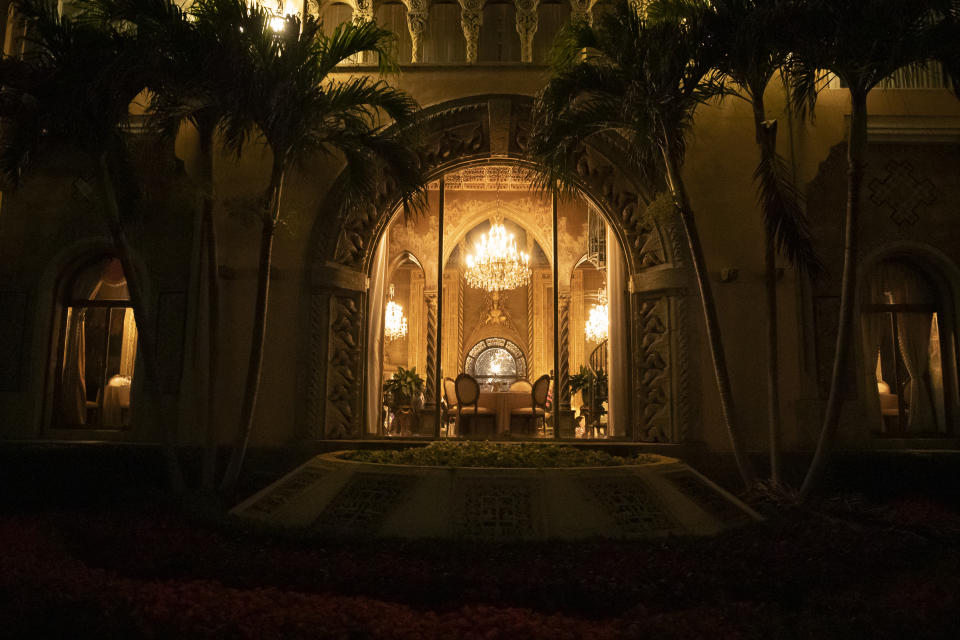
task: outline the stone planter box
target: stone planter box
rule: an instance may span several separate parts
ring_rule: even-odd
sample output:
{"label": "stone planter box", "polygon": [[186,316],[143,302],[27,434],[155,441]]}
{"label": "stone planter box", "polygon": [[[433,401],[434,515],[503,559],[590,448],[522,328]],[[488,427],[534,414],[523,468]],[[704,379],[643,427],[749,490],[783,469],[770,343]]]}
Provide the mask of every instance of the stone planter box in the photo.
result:
{"label": "stone planter box", "polygon": [[344,536],[379,536],[413,538],[450,538],[496,540],[580,539],[594,537],[631,538],[673,535],[707,535],[760,518],[750,508],[681,461],[659,456],[656,462],[630,466],[555,468],[464,468],[374,464],[342,460],[339,453],[321,454],[234,508],[232,514],[282,528],[294,528]]}

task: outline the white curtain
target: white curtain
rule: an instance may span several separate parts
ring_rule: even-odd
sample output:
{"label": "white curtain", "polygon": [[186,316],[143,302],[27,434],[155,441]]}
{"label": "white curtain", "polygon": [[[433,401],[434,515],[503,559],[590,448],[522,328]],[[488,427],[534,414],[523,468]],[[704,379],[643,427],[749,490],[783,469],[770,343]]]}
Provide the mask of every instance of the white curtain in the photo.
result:
{"label": "white curtain", "polygon": [[119,371],[119,375],[129,378],[133,378],[136,357],[137,337],[138,337],[133,308],[126,308],[124,315],[121,356]]}
{"label": "white curtain", "polygon": [[[864,356],[864,385],[870,418],[877,420],[881,432],[886,431],[879,394],[878,383],[882,381],[880,368],[877,363],[884,336],[885,323],[889,323],[889,314],[883,313],[863,313],[861,317],[862,337]],[[893,377],[886,382],[893,382]],[[896,389],[891,391],[896,394]]]}
{"label": "white curtain", "polygon": [[386,231],[381,241],[374,258],[368,297],[369,319],[367,337],[367,356],[366,401],[367,429],[368,433],[378,433],[381,422],[383,362],[385,295],[388,284],[387,264],[389,253],[389,231]]}
{"label": "white curtain", "polygon": [[930,372],[930,385],[933,398],[934,408],[937,430],[944,434],[947,430],[946,423],[942,367],[942,361],[938,316],[935,312],[932,318],[930,334],[929,362]]}
{"label": "white curtain", "polygon": [[[86,425],[86,412],[87,393],[85,377],[86,373],[86,357],[85,328],[87,308],[68,309],[65,331],[64,355],[61,374],[60,402],[63,422],[68,425]],[[70,293],[72,300],[88,300],[96,297],[102,283],[102,272],[108,261],[102,261],[78,272],[73,281]]]}
{"label": "white curtain", "polygon": [[608,435],[626,435],[629,422],[628,383],[627,323],[629,295],[625,261],[620,245],[616,236],[608,225],[606,229],[606,244],[608,307],[609,326],[608,331]]}
{"label": "white curtain", "polygon": [[906,312],[897,314],[899,338],[899,348],[910,377],[909,388],[909,409],[908,430],[917,431],[929,430],[933,423],[933,409],[928,383],[930,334],[932,318],[930,313]]}

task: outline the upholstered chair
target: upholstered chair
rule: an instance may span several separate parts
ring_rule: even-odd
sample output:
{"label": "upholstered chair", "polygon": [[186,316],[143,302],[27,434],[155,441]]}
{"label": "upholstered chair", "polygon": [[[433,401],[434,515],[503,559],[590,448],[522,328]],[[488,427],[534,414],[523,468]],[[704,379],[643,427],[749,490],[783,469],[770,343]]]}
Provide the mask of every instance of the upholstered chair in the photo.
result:
{"label": "upholstered chair", "polygon": [[[478,430],[477,425],[482,418],[491,425],[491,433],[495,430],[496,418],[494,412],[488,408],[478,406],[480,387],[476,379],[466,373],[462,373],[455,379],[455,390],[457,402],[457,430],[460,436],[477,435]],[[470,417],[470,422],[466,423],[462,420],[462,416]]]}
{"label": "upholstered chair", "polygon": [[515,408],[511,412],[511,424],[515,423],[514,418],[525,425],[522,435],[533,435],[539,426],[545,428],[548,415],[546,405],[550,384],[550,376],[544,374],[533,383],[530,396],[532,406]]}

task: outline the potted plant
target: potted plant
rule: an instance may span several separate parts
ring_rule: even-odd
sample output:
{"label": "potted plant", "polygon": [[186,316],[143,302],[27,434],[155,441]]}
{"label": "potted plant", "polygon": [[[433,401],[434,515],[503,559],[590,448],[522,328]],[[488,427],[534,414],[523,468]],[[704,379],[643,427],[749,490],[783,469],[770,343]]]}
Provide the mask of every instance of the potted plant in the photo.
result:
{"label": "potted plant", "polygon": [[608,378],[606,372],[602,369],[595,370],[581,366],[579,372],[570,376],[569,383],[569,388],[571,396],[581,391],[582,402],[579,413],[584,417],[584,427],[598,429],[601,417],[607,413],[604,406],[608,399]]}
{"label": "potted plant", "polygon": [[399,366],[390,379],[383,383],[384,403],[389,409],[393,417],[391,425],[396,424],[397,429],[402,433],[411,431],[412,426],[417,424],[419,411],[423,404],[424,379],[417,373],[415,368],[405,369]]}

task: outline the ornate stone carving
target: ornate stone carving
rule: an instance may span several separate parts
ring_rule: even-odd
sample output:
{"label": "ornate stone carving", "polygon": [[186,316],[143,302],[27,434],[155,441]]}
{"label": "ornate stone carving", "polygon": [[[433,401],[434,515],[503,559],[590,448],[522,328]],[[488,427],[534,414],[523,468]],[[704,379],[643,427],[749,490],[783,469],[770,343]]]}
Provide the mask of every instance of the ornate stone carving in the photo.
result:
{"label": "ornate stone carving", "polygon": [[616,222],[622,229],[626,237],[629,251],[637,268],[648,268],[665,262],[659,238],[652,221],[645,213],[647,205],[642,201],[639,193],[618,179],[615,169],[609,162],[595,157],[595,153],[584,147],[578,154],[575,165],[577,174],[592,192],[603,197]]}
{"label": "ornate stone carving", "polygon": [[416,63],[421,62],[422,48],[421,44],[422,36],[426,29],[426,25],[428,20],[429,6],[429,0],[402,0],[407,10],[406,19],[412,43],[412,55],[411,62]]}
{"label": "ornate stone carving", "polygon": [[580,22],[585,22],[592,26],[593,20],[592,10],[598,0],[570,0],[571,8],[571,12],[570,19],[571,23]]}
{"label": "ornate stone carving", "polygon": [[433,405],[437,376],[437,333],[438,301],[436,292],[427,292],[425,296],[427,307],[427,347],[425,381],[425,395],[427,399],[427,404]]}
{"label": "ornate stone carving", "polygon": [[584,478],[582,482],[585,488],[604,509],[623,534],[632,535],[679,530],[680,525],[670,512],[656,491],[651,488],[644,479],[638,476],[626,474],[620,477],[610,478]]}
{"label": "ornate stone carving", "polygon": [[480,30],[483,20],[483,8],[486,0],[458,0],[461,7],[461,23],[466,45],[466,63],[473,64],[477,62],[479,36]]}
{"label": "ornate stone carving", "polygon": [[332,439],[359,438],[361,417],[360,404],[362,396],[361,381],[361,314],[359,301],[352,295],[331,295],[329,302],[329,333],[326,390],[325,423],[326,437]]}
{"label": "ornate stone carving", "polygon": [[678,319],[676,324],[670,327],[676,339],[674,354],[674,374],[678,396],[674,405],[677,409],[678,417],[675,423],[673,442],[686,442],[690,437],[690,428],[699,418],[699,394],[696,393],[697,385],[695,373],[691,368],[691,355],[694,347],[691,343],[690,336],[695,329],[692,325],[696,322],[697,315],[688,311],[688,297],[681,295],[672,298],[674,305],[673,317]]}
{"label": "ornate stone carving", "polygon": [[935,203],[937,198],[936,188],[929,179],[920,179],[916,177],[913,165],[907,160],[890,160],[883,168],[882,175],[871,180],[868,186],[870,201],[878,207],[887,211],[890,219],[894,223],[902,230],[915,225],[920,219],[920,214],[923,209]]}
{"label": "ornate stone carving", "polygon": [[358,24],[361,24],[365,22],[373,22],[375,19],[375,13],[374,0],[354,0],[352,4],[353,8],[353,21]]}
{"label": "ornate stone carving", "polygon": [[515,0],[516,14],[516,30],[520,38],[521,50],[521,62],[529,63],[533,63],[533,42],[535,34],[538,29],[538,8],[540,0]]}
{"label": "ornate stone carving", "polygon": [[668,303],[666,298],[644,299],[634,296],[634,318],[636,335],[634,342],[634,395],[639,415],[639,439],[649,441],[670,441],[671,431],[671,415],[670,347],[668,327]]}

